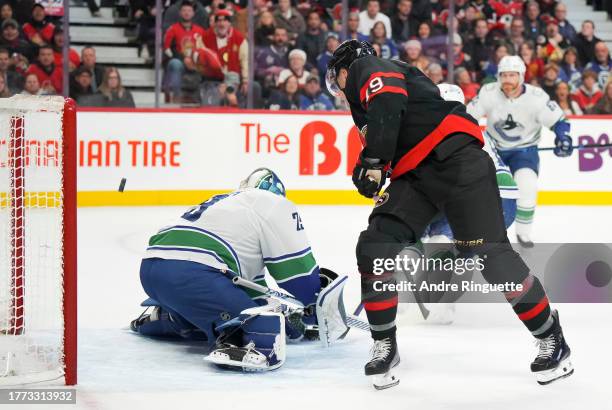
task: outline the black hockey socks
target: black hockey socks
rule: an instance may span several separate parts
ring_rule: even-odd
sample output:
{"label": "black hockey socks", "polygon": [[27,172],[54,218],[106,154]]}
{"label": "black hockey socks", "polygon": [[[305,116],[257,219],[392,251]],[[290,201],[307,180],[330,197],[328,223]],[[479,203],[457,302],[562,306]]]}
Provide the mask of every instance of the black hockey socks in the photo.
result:
{"label": "black hockey socks", "polygon": [[396,283],[391,273],[378,276],[362,274],[362,301],[370,326],[372,336],[374,340],[381,340],[390,337],[394,337],[396,330],[395,320],[397,312],[398,297],[397,292],[383,291],[375,291],[374,286],[375,282],[379,282],[376,286],[377,288],[382,284]]}
{"label": "black hockey socks", "polygon": [[356,249],[357,262],[361,277],[362,300],[371,328],[372,337],[377,340],[395,336],[395,319],[397,312],[398,296],[395,290],[389,291],[386,285],[395,284],[393,276],[395,268],[391,269],[381,266],[380,262],[389,259],[395,258],[407,245],[415,242],[415,236],[411,228],[395,217],[385,214],[372,217],[368,229],[360,234]]}
{"label": "black hockey socks", "polygon": [[525,325],[535,338],[542,339],[547,337],[555,330],[555,321],[553,315],[552,317],[548,298],[542,285],[538,278],[529,274],[522,283],[523,288],[521,291],[507,292],[504,294],[506,298],[519,318]]}

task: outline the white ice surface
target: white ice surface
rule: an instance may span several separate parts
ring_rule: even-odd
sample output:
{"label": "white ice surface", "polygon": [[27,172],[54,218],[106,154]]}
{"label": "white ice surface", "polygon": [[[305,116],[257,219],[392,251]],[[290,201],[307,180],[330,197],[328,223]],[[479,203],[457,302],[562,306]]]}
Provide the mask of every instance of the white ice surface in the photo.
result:
{"label": "white ice surface", "polygon": [[[139,284],[138,269],[141,255],[150,234],[183,209],[174,207],[148,207],[144,208],[79,208],[79,384],[77,388],[77,407],[85,409],[252,409],[285,410],[362,409],[417,410],[444,409],[470,410],[477,409],[612,409],[610,397],[612,321],[612,304],[558,305],[576,370],[574,376],[548,386],[538,386],[528,369],[535,352],[532,338],[507,305],[459,305],[455,324],[448,326],[417,325],[407,318],[398,333],[402,359],[398,369],[401,385],[385,391],[375,391],[362,371],[371,344],[368,334],[353,329],[342,343],[326,351],[314,343],[289,345],[286,364],[281,369],[265,374],[245,374],[220,371],[203,362],[204,348],[195,344],[152,341],[129,332],[126,328],[130,321],[141,313],[140,302],[146,297]],[[357,237],[367,222],[368,207],[302,206],[302,217],[319,264],[352,276],[345,292],[346,305],[350,311],[359,303],[359,282],[355,274],[354,249]],[[534,240],[541,242],[612,242],[612,207],[539,207],[536,214]]]}

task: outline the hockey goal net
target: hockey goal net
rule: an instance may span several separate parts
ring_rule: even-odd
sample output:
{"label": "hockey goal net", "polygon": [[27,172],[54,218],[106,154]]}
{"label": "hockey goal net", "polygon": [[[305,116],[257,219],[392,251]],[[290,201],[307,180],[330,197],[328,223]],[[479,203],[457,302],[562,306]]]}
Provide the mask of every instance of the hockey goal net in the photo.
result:
{"label": "hockey goal net", "polygon": [[67,384],[76,384],[76,125],[76,110],[72,100],[56,96],[17,96],[0,99],[0,385],[17,385],[62,380]]}

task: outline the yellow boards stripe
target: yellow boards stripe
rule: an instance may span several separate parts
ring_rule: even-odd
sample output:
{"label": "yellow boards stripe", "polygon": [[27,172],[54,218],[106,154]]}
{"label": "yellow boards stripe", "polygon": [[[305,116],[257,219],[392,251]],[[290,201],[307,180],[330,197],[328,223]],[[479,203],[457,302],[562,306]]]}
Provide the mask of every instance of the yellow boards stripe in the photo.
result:
{"label": "yellow boards stripe", "polygon": [[[59,207],[61,204],[61,196],[60,192],[26,192],[25,197],[24,206],[28,208],[50,208]],[[10,194],[5,192],[0,192],[0,208],[8,208],[10,205]]]}
{"label": "yellow boards stripe", "polygon": [[543,191],[538,193],[538,204],[541,205],[612,205],[612,192],[594,191],[572,191],[568,192],[562,191]]}
{"label": "yellow boards stripe", "polygon": [[[230,192],[227,190],[165,190],[161,191],[130,191],[126,192],[110,191],[84,191],[78,192],[78,206],[148,206],[171,205],[181,206],[199,204],[213,195]],[[288,190],[287,197],[298,205],[373,205],[373,200],[362,197],[356,191],[350,190]],[[543,191],[538,193],[538,205],[612,205],[612,192],[586,191]],[[61,196],[59,192],[26,192],[25,201],[25,207],[58,207],[61,203]],[[8,208],[10,195],[5,192],[0,192],[0,208]]]}
{"label": "yellow boards stripe", "polygon": [[[130,191],[121,193],[116,191],[86,191],[78,193],[78,206],[136,206],[159,205],[192,205],[200,203],[213,195],[230,192],[226,190],[198,190],[188,191]],[[373,200],[362,197],[356,191],[350,190],[288,190],[287,194],[288,198],[297,204],[304,205],[373,205]],[[612,192],[582,191],[571,191],[567,192],[555,191],[543,191],[538,194],[538,204],[543,205],[612,205]]]}

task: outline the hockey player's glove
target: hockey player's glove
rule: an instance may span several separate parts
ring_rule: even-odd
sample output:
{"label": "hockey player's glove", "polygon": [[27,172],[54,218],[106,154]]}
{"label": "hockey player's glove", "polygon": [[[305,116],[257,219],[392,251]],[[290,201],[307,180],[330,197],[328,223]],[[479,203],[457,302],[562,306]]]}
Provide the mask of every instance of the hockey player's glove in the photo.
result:
{"label": "hockey player's glove", "polygon": [[286,323],[286,332],[290,341],[298,341],[302,339],[310,340],[314,340],[318,338],[318,330],[315,305],[312,304],[305,307],[303,311],[293,311],[286,315],[287,322]]}
{"label": "hockey player's glove", "polygon": [[565,157],[570,156],[573,150],[573,144],[571,136],[569,135],[570,129],[570,124],[565,121],[560,121],[555,124],[553,130],[556,134],[555,143],[555,148],[553,151],[556,156],[561,157]]}
{"label": "hockey player's glove", "polygon": [[387,165],[378,160],[374,160],[360,156],[353,170],[352,176],[352,180],[358,191],[362,195],[368,198],[372,198],[379,193],[380,189],[384,186],[386,179]]}

